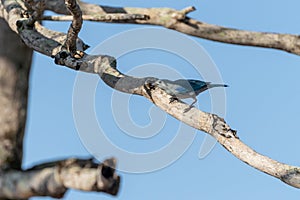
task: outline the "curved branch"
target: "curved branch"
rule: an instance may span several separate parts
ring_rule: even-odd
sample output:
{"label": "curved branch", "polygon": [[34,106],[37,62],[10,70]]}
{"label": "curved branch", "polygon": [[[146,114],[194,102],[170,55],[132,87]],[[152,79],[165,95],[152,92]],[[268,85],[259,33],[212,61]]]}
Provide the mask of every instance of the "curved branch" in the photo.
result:
{"label": "curved branch", "polygon": [[[177,10],[169,8],[141,8],[119,7],[112,7],[80,2],[80,6],[84,15],[103,15],[111,13],[141,14],[149,16],[149,20],[139,20],[129,21],[128,23],[158,25],[181,32],[190,35],[201,38],[224,43],[260,47],[276,49],[281,50],[298,55],[300,55],[300,37],[297,35],[262,32],[247,31],[224,27],[203,22],[192,19],[186,16],[189,12],[196,10],[192,7],[189,7],[182,10]],[[55,12],[63,14],[68,14],[64,8],[60,8],[53,6],[53,1],[47,1],[46,8]],[[120,21],[111,21],[116,23],[120,23]],[[59,0],[58,3],[63,0]]]}
{"label": "curved branch", "polygon": [[77,50],[76,45],[76,41],[78,37],[78,35],[81,29],[83,20],[82,17],[82,12],[80,8],[76,2],[76,0],[65,0],[65,2],[66,6],[72,15],[73,18],[70,26],[67,33],[67,37],[65,42],[63,46],[70,52],[74,55]]}
{"label": "curved branch", "polygon": [[[111,87],[120,91],[144,96],[150,100],[164,111],[190,126],[207,133],[213,136],[225,148],[235,156],[247,164],[259,170],[279,179],[293,187],[300,188],[300,168],[275,161],[268,157],[260,154],[256,152],[241,141],[236,135],[236,131],[232,130],[228,124],[221,118],[216,115],[204,112],[193,107],[189,112],[183,112],[190,106],[180,101],[170,104],[169,101],[170,96],[162,90],[158,88],[151,90],[146,85],[158,79],[151,77],[141,78],[137,78],[125,75],[118,71],[116,67],[116,60],[112,57],[103,55],[95,56],[84,54],[81,59],[75,59],[67,53],[63,51],[55,53],[55,63],[85,72],[98,74],[105,83]],[[58,49],[60,43],[50,38],[43,38],[44,43],[37,44],[33,43],[35,37],[39,34],[36,30],[28,29],[27,30],[25,25],[23,29],[18,29],[18,32],[26,44],[36,50],[44,50],[39,52],[49,56],[48,52],[56,52],[52,49]],[[14,6],[15,7],[8,6],[6,9],[6,18],[10,23],[12,29],[15,30],[14,24],[20,19],[15,14],[17,9],[21,9],[20,7]],[[51,46],[45,46],[45,44],[54,44]]]}
{"label": "curved branch", "polygon": [[115,172],[116,159],[112,158],[104,161],[103,164],[97,164],[91,160],[71,159],[61,161],[57,161],[36,166],[28,170],[24,171],[11,170],[9,171],[1,172],[0,181],[0,198],[19,199],[26,199],[35,196],[49,196],[57,198],[63,197],[67,189],[75,189],[89,191],[101,191],[112,195],[116,195],[119,189],[120,177]]}

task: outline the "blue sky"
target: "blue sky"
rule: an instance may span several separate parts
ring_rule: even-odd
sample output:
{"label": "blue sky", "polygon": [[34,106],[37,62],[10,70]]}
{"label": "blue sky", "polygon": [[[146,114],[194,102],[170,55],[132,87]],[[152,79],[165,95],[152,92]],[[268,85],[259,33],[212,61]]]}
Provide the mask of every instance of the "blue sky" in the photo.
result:
{"label": "blue sky", "polygon": [[[257,151],[279,161],[299,166],[300,160],[297,153],[300,149],[299,143],[300,137],[296,127],[299,122],[300,82],[300,57],[282,51],[217,43],[189,36],[186,40],[191,40],[204,48],[203,52],[187,52],[194,56],[206,52],[218,70],[224,82],[230,86],[226,90],[226,120],[231,127],[238,130],[238,134],[243,141]],[[198,155],[201,145],[206,138],[205,133],[188,129],[186,136],[182,136],[182,142],[193,137],[192,143],[180,158],[167,167],[153,172],[137,174],[119,171],[122,178],[121,188],[117,197],[104,194],[69,191],[64,199],[146,199],[218,199],[222,198],[241,199],[262,199],[266,198],[279,199],[299,199],[298,189],[293,188],[272,177],[255,170],[234,157],[217,143],[213,149],[205,158],[199,159]],[[43,161],[76,156],[88,157],[91,153],[82,142],[82,132],[78,133],[73,106],[75,81],[78,73],[63,67],[55,65],[52,59],[36,53],[31,74],[29,112],[25,142],[24,166],[28,167]],[[298,24],[300,17],[296,14],[300,5],[300,1],[292,0],[286,2],[262,1],[254,0],[250,2],[234,1],[167,1],[143,2],[142,7],[169,7],[180,9],[193,4],[198,10],[188,15],[205,22],[230,27],[256,31],[265,31],[296,34],[300,32]],[[95,91],[95,103],[94,107],[97,118],[107,137],[117,146],[129,152],[142,153],[158,151],[178,135],[178,128],[183,125],[171,117],[165,115],[144,98],[136,96],[131,96],[128,104],[131,120],[140,128],[151,124],[149,109],[165,120],[159,131],[153,136],[142,139],[131,135],[116,123],[112,106],[113,98],[127,98],[131,95],[115,93],[100,80]],[[147,74],[165,78],[171,75],[164,69],[170,69],[170,73],[175,73],[187,78],[203,79],[193,67],[202,69],[203,65],[193,66],[179,56],[168,52],[155,49],[143,49],[122,55],[118,60],[118,67],[120,71],[141,76],[140,66],[147,66],[155,70],[143,71]],[[90,52],[99,44],[116,34],[142,27],[157,28],[152,26],[95,23],[85,22],[80,37],[91,46]],[[206,92],[198,97],[198,107],[206,111],[212,111],[211,96]],[[141,6],[140,1],[102,0],[102,5],[123,6]],[[66,31],[70,23],[46,22],[47,27],[61,31]],[[148,36],[142,35],[137,40],[150,40]],[[126,158],[122,157],[120,166],[126,166]],[[96,75],[88,75],[94,80],[98,80]],[[95,143],[103,147],[103,140]],[[82,119],[88,125],[90,119]],[[116,45],[111,50],[122,48]],[[161,158],[153,161],[159,164]],[[87,134],[94,134],[87,129]],[[162,42],[169,38],[161,38]],[[180,33],[178,37],[185,37]]]}

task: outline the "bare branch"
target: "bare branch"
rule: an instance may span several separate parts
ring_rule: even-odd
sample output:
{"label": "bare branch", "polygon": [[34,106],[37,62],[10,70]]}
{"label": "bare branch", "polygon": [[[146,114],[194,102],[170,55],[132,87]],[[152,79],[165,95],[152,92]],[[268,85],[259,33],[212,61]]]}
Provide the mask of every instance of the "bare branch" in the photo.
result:
{"label": "bare branch", "polygon": [[68,15],[71,13],[68,10],[65,5],[65,0],[47,0],[46,3],[46,9],[49,10],[54,11],[55,13]]}
{"label": "bare branch", "polygon": [[247,164],[261,171],[277,178],[294,187],[300,188],[300,173],[295,172],[300,172],[300,168],[282,163],[278,162],[256,152],[241,141],[237,136],[235,130],[231,129],[229,125],[221,118],[216,115],[201,111],[193,107],[190,111],[186,112],[184,111],[190,106],[180,101],[170,104],[170,96],[162,90],[158,88],[149,91],[147,85],[157,79],[152,77],[140,78],[131,77],[123,74],[116,69],[116,62],[113,57],[105,56],[95,56],[85,55],[80,61],[76,61],[69,55],[65,56],[63,52],[56,54],[56,60],[57,64],[63,65],[73,69],[78,69],[85,72],[98,74],[106,84],[115,89],[123,92],[141,95],[147,98],[163,110],[174,117],[190,126],[207,133],[214,137],[219,143],[235,156]]}
{"label": "bare branch", "polygon": [[[206,113],[194,108],[187,112],[183,112],[190,106],[180,101],[170,104],[169,101],[170,96],[158,88],[151,90],[146,85],[158,79],[151,77],[141,78],[137,78],[125,75],[117,70],[116,60],[112,57],[108,56],[94,56],[83,54],[82,59],[74,59],[68,52],[62,51],[58,51],[57,47],[61,44],[50,37],[45,38],[38,44],[34,43],[35,37],[43,37],[40,33],[34,30],[24,27],[18,30],[20,35],[26,44],[37,50],[44,54],[49,55],[49,52],[55,53],[55,63],[77,70],[98,74],[105,83],[111,87],[120,91],[144,96],[150,100],[163,110],[176,118],[192,127],[205,132],[213,136],[223,146],[236,157],[251,166],[259,170],[277,178],[294,187],[300,188],[300,168],[284,164],[271,159],[256,152],[242,142],[236,135],[236,131],[232,130],[228,124],[221,118],[214,114]],[[9,5],[6,9],[6,18],[11,24],[15,24],[20,19],[15,14],[17,9],[22,9],[15,6],[11,10]],[[45,33],[49,33],[46,28],[36,28],[43,29]],[[12,25],[13,30],[16,28]],[[10,21],[15,20],[14,23]],[[53,44],[50,46],[46,45]]]}
{"label": "bare branch", "polygon": [[[12,31],[5,19],[0,17],[0,46],[3,48],[0,48],[0,128],[0,170],[9,169],[21,169],[23,153],[23,137],[25,132],[25,128],[27,112],[28,82],[33,51],[24,44],[20,39],[19,35]],[[0,13],[1,11],[1,2],[0,4]]]}
{"label": "bare branch", "polygon": [[[190,12],[195,10],[192,6],[182,10],[176,10],[169,8],[141,8],[119,7],[112,7],[80,2],[80,6],[84,14],[93,15],[103,15],[109,13],[145,14],[149,16],[149,20],[138,20],[132,21],[129,23],[142,24],[148,24],[161,26],[181,32],[190,35],[201,38],[224,43],[260,47],[276,49],[281,50],[298,55],[300,55],[300,37],[297,35],[262,32],[246,31],[214,25],[192,19],[186,16]],[[62,14],[68,14],[63,10],[53,6],[52,0],[46,3],[46,8]],[[119,21],[113,21],[117,23]]]}
{"label": "bare branch", "polygon": [[[27,9],[29,9],[22,14],[28,17],[29,17],[28,25],[30,26],[34,26],[33,25],[37,19],[40,19],[43,14],[43,13],[45,9],[45,0],[25,0],[24,2]],[[27,16],[28,15],[30,16]]]}
{"label": "bare branch", "polygon": [[76,41],[78,37],[78,35],[81,29],[83,20],[82,17],[82,12],[79,6],[76,2],[76,0],[65,0],[65,2],[66,6],[72,15],[73,17],[73,19],[68,31],[66,41],[64,45],[62,46],[66,47],[67,50],[73,54],[75,54],[77,50],[76,45]]}
{"label": "bare branch", "polygon": [[[8,10],[4,10],[3,16],[8,22],[10,27],[14,32],[18,33],[27,46],[39,52],[48,56],[53,56],[57,54],[61,49],[62,45],[65,43],[67,36],[66,34],[47,29],[36,22],[33,27],[28,25],[28,21],[31,21],[27,18],[23,18],[21,14],[25,11],[21,5],[14,1],[4,1],[4,3],[0,4],[0,8],[4,6]],[[76,49],[83,51],[85,50],[90,46],[86,45],[81,39],[77,38],[76,43]]]}
{"label": "bare branch", "polygon": [[188,15],[187,14],[192,12],[196,10],[196,8],[192,6],[188,6],[190,7],[187,7],[181,10],[181,11],[184,15]]}
{"label": "bare branch", "polygon": [[[11,7],[11,1],[3,6],[6,8],[5,18],[9,23],[12,29],[19,33],[24,42],[28,45],[46,55],[55,55],[55,63],[74,69],[86,72],[98,74],[106,84],[119,91],[145,96],[163,110],[176,118],[192,127],[205,132],[213,136],[225,148],[235,156],[247,164],[261,171],[279,179],[293,187],[300,188],[300,168],[281,163],[258,153],[246,145],[236,136],[236,132],[221,118],[214,114],[206,113],[194,108],[187,112],[183,112],[190,106],[180,101],[169,104],[170,96],[162,90],[158,88],[151,90],[147,87],[148,83],[158,79],[151,77],[141,78],[137,78],[125,75],[118,71],[115,59],[109,56],[94,56],[83,54],[82,59],[75,59],[67,52],[58,50],[60,43],[52,37],[46,37],[41,34],[42,32],[48,34],[52,32],[45,28],[37,27],[41,25],[36,24],[36,29],[31,29],[25,26],[15,28],[16,21],[22,20],[16,13],[20,13],[22,9],[16,3]],[[150,20],[154,20],[153,15],[149,10],[145,13],[150,16]],[[38,43],[33,43],[37,37],[44,38]],[[179,22],[175,19],[176,23],[170,27],[174,27]],[[170,11],[169,9],[164,9],[165,12]],[[153,11],[161,12],[162,9]],[[159,16],[155,20],[160,20]],[[36,30],[44,30],[39,32]],[[268,34],[264,34],[264,38]]]}
{"label": "bare branch", "polygon": [[[104,15],[82,15],[83,20],[89,21],[108,22],[124,22],[128,23],[135,20],[145,20],[149,19],[149,16],[145,15],[137,14],[106,14]],[[42,20],[59,21],[70,21],[74,18],[72,16],[68,15],[60,16],[62,15],[58,16],[44,16],[43,15]]]}
{"label": "bare branch", "polygon": [[101,191],[112,195],[116,195],[119,189],[120,177],[116,174],[115,169],[116,160],[112,158],[104,161],[103,164],[98,164],[90,160],[71,159],[42,164],[25,171],[21,171],[13,170],[2,172],[0,178],[0,198],[19,199],[26,199],[35,196],[49,196],[57,198],[61,198],[68,189],[75,189],[89,191]]}

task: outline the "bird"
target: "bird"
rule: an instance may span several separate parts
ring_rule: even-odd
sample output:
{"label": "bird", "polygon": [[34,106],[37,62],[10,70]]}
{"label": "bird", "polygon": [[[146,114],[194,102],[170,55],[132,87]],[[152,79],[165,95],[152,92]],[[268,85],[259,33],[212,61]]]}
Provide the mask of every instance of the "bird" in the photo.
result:
{"label": "bird", "polygon": [[186,109],[185,112],[189,111],[192,107],[197,101],[196,95],[197,96],[201,93],[211,88],[218,87],[228,87],[228,85],[224,84],[214,84],[210,82],[205,82],[200,80],[188,79],[180,79],[173,81],[172,81],[165,79],[160,79],[156,81],[151,85],[157,87],[163,90],[168,94],[171,95],[170,102],[171,103],[176,100],[183,99],[192,98],[194,101],[190,104],[189,108]]}

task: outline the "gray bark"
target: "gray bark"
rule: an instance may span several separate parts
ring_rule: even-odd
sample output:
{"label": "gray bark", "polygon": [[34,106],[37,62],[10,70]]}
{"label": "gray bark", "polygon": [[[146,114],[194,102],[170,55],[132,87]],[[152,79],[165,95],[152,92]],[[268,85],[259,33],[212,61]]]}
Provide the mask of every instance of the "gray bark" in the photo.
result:
{"label": "gray bark", "polygon": [[[33,50],[25,44],[19,35],[11,28],[12,24],[8,24],[3,12],[3,7],[0,2],[0,47],[0,86],[0,199],[26,199],[33,196],[41,196],[62,197],[69,188],[81,190],[104,192],[112,195],[116,195],[119,188],[120,178],[115,171],[116,163],[115,159],[108,159],[101,163],[96,163],[89,159],[87,160],[70,159],[42,164],[28,170],[22,170],[23,141],[26,123],[28,98],[29,76],[32,58]],[[85,49],[81,40],[77,40],[75,44]],[[62,36],[65,38],[55,37],[59,41],[64,41],[66,37]],[[14,27],[17,24],[12,22]]]}
{"label": "gray bark", "polygon": [[23,139],[25,128],[27,109],[28,83],[30,69],[32,57],[32,49],[29,48],[23,43],[18,35],[10,29],[6,21],[2,18],[0,18],[0,43],[2,48],[0,48],[0,128],[0,169],[21,169]]}
{"label": "gray bark", "polygon": [[[21,14],[24,10],[19,1],[2,0],[0,4],[0,44],[4,46],[0,50],[0,168],[1,175],[0,180],[0,193],[3,197],[16,198],[25,198],[36,195],[56,195],[50,190],[40,192],[39,188],[46,185],[54,186],[60,188],[59,196],[64,194],[65,189],[70,188],[98,191],[104,191],[111,194],[117,194],[119,178],[111,168],[100,166],[101,170],[95,170],[97,166],[87,161],[81,162],[64,162],[63,168],[60,164],[48,166],[42,166],[44,170],[35,167],[33,171],[21,171],[22,151],[22,144],[26,119],[27,96],[28,88],[28,77],[31,61],[32,51],[23,44],[17,35],[17,33],[26,45],[47,56],[55,57],[56,63],[70,68],[86,72],[98,74],[106,84],[119,91],[141,95],[147,98],[163,110],[188,125],[211,135],[231,153],[242,161],[259,170],[279,179],[293,187],[300,188],[300,168],[281,163],[258,153],[243,143],[237,136],[235,131],[221,118],[213,114],[203,112],[193,107],[187,114],[183,112],[189,106],[180,101],[170,104],[170,96],[158,88],[147,88],[148,83],[157,79],[152,77],[141,78],[131,77],[118,71],[116,61],[113,57],[102,55],[90,55],[83,53],[77,58],[69,52],[61,51],[67,36],[63,33],[59,33],[45,28],[38,23],[32,24],[30,19],[24,18]],[[189,18],[185,15],[194,10],[190,8],[179,11],[167,8],[148,9],[144,8],[119,8],[95,6],[91,4],[81,3],[83,13],[96,14],[104,14],[112,12],[132,14],[144,14],[150,17],[146,20],[135,20],[133,23],[159,25],[191,35],[216,41],[228,43],[279,49],[300,55],[300,42],[299,37],[295,35],[251,32],[206,24]],[[89,178],[91,188],[85,188],[86,184],[79,185],[74,179],[81,178],[77,173],[78,165],[81,169],[90,168],[89,173],[97,182]],[[67,9],[57,10],[62,8],[56,3],[63,3],[63,0],[54,1],[48,0],[45,8],[60,13],[68,14]],[[60,181],[47,178],[37,184],[33,180],[36,175],[50,175],[55,177],[60,176]],[[33,181],[35,191],[23,184],[17,185],[26,179]],[[79,38],[76,42],[76,50],[85,50],[86,46]],[[24,191],[22,196],[10,196],[16,191]],[[114,161],[113,164],[107,166],[115,166]],[[71,166],[75,170],[69,170]],[[14,179],[17,175],[20,179]],[[31,191],[32,195],[26,192]],[[59,173],[55,170],[59,168]],[[94,187],[96,184],[99,188]]]}

